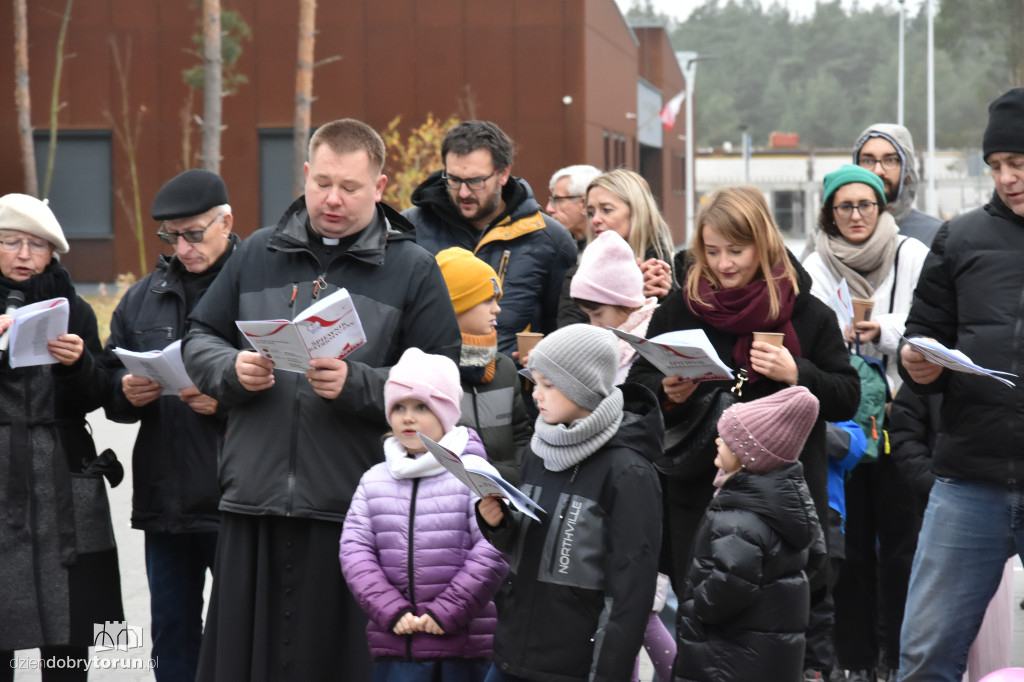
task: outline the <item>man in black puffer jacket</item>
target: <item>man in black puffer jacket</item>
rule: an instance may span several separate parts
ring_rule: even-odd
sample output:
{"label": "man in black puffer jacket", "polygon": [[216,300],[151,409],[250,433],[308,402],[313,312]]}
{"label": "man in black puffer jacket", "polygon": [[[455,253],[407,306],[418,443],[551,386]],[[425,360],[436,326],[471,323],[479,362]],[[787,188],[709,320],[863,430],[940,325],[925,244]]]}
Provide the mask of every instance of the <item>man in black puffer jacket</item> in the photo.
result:
{"label": "man in black puffer jacket", "polygon": [[[954,681],[962,677],[971,641],[975,638],[987,606],[1000,581],[1004,563],[1015,552],[1024,555],[1024,453],[1020,445],[1024,435],[1024,382],[1016,378],[1016,386],[1003,384],[987,377],[951,371],[931,362],[907,344],[901,348],[901,374],[912,391],[943,394],[940,431],[932,457],[936,479],[932,487],[912,571],[901,638],[900,680]],[[989,204],[950,221],[939,230],[922,271],[906,327],[906,338],[927,337],[959,350],[984,367],[1020,375],[1024,370],[1024,97],[1024,87],[1007,92],[992,103],[982,148],[996,186]]]}

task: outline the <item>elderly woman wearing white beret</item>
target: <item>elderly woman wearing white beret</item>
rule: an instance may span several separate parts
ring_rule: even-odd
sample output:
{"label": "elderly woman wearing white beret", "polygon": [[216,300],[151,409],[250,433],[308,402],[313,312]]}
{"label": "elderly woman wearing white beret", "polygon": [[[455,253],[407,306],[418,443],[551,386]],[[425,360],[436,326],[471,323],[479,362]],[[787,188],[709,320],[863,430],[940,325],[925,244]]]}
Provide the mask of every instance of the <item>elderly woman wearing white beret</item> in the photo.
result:
{"label": "elderly woman wearing white beret", "polygon": [[[107,475],[116,483],[119,466],[106,455],[99,460],[84,415],[102,405],[111,381],[94,360],[101,352],[95,313],[76,292],[72,280],[56,255],[68,252],[68,244],[54,215],[45,203],[24,194],[0,196],[0,301],[7,301],[13,292],[20,292],[26,304],[65,296],[70,308],[68,332],[48,341],[46,348],[56,363],[11,368],[6,353],[0,362],[0,612],[0,682],[13,679],[12,661],[16,650],[40,648],[44,660],[42,680],[85,680],[88,647],[94,643],[94,624],[123,620],[118,564],[103,476],[97,473],[107,461]],[[11,315],[0,315],[0,334],[12,324]]]}

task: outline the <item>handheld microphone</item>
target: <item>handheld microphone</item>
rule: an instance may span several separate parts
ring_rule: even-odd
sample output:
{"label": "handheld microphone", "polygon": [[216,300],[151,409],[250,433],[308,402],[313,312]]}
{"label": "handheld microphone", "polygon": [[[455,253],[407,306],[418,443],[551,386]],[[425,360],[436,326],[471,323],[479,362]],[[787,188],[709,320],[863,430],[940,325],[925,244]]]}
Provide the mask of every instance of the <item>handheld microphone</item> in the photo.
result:
{"label": "handheld microphone", "polygon": [[[11,315],[26,302],[24,295],[21,291],[13,290],[9,292],[6,302],[6,307],[5,314]],[[0,361],[1,363],[8,349],[10,339],[11,327],[9,326],[0,336]]]}

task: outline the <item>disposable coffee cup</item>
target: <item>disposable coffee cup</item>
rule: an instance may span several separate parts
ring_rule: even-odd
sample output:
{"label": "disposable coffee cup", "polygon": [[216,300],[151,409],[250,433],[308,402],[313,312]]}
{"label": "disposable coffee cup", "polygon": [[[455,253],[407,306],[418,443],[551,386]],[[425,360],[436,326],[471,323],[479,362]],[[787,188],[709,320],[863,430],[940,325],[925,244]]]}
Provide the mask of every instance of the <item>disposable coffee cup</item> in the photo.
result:
{"label": "disposable coffee cup", "polygon": [[521,332],[517,334],[518,353],[520,363],[526,358],[536,345],[545,335],[541,333],[529,332]]}
{"label": "disposable coffee cup", "polygon": [[854,313],[853,320],[855,322],[868,321],[871,317],[872,308],[874,307],[874,300],[854,298],[851,300]]}
{"label": "disposable coffee cup", "polygon": [[753,340],[765,342],[780,348],[782,347],[785,334],[783,333],[767,332],[753,332]]}

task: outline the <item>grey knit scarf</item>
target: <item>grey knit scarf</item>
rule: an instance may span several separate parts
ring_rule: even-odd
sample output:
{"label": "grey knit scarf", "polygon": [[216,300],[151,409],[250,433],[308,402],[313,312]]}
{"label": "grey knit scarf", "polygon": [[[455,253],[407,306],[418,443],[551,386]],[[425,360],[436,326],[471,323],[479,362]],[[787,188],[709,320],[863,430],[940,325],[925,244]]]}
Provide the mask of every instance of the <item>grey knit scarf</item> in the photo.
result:
{"label": "grey knit scarf", "polygon": [[892,215],[887,212],[882,212],[875,230],[867,241],[857,245],[849,243],[843,236],[830,236],[823,230],[819,231],[816,240],[816,249],[827,267],[837,279],[846,278],[852,296],[858,298],[871,299],[875,290],[887,277],[893,265],[899,241],[898,228]]}
{"label": "grey knit scarf", "polygon": [[620,389],[616,387],[598,406],[588,417],[577,420],[567,426],[563,424],[548,424],[542,417],[538,417],[531,443],[531,448],[543,461],[546,469],[550,471],[563,471],[584,460],[608,442],[617,431],[622,421],[624,400]]}

